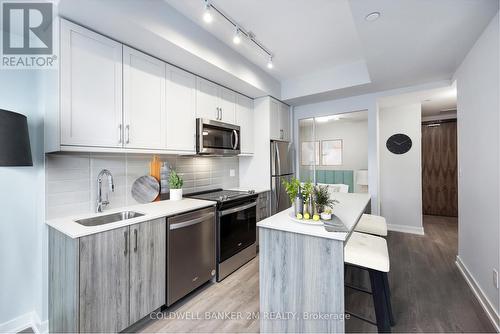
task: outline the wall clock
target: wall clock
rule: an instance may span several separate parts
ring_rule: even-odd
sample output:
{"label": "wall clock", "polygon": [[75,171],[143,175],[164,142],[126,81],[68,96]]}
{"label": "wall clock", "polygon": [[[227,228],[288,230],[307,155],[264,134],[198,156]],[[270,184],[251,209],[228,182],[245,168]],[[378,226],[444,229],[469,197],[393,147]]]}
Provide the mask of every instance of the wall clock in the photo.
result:
{"label": "wall clock", "polygon": [[407,152],[411,149],[412,145],[412,141],[410,137],[405,134],[395,134],[388,138],[388,139],[386,143],[386,146],[389,151],[395,154],[403,154]]}

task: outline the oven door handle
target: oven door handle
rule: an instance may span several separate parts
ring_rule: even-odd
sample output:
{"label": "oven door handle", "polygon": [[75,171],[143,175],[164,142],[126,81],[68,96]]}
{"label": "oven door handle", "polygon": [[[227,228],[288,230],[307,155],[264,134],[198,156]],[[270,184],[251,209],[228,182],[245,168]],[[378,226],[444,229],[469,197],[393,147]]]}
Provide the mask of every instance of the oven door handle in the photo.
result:
{"label": "oven door handle", "polygon": [[256,206],[258,204],[255,202],[248,204],[232,208],[225,210],[220,212],[220,216],[223,216],[238,212],[238,211],[242,211]]}

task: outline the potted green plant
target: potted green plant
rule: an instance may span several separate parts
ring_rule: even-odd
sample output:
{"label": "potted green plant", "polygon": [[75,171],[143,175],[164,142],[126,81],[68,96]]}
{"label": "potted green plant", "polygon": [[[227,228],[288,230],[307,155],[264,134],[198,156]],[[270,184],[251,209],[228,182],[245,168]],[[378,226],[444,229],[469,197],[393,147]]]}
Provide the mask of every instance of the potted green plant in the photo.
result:
{"label": "potted green plant", "polygon": [[308,213],[311,217],[314,214],[313,209],[313,199],[314,185],[309,181],[302,185],[302,193],[304,200],[304,213]]}
{"label": "potted green plant", "polygon": [[297,178],[293,177],[292,177],[290,181],[286,180],[287,179],[282,179],[282,183],[285,188],[285,190],[289,196],[290,202],[292,205],[294,202],[295,198],[299,192],[300,186],[300,182]]}
{"label": "potted green plant", "polygon": [[169,182],[170,192],[170,199],[175,201],[183,199],[182,198],[182,192],[183,180],[181,176],[174,170],[173,169],[170,173],[168,181]]}
{"label": "potted green plant", "polygon": [[321,219],[326,220],[331,220],[331,209],[338,201],[330,198],[330,195],[328,190],[328,186],[319,185],[314,188],[314,192],[316,203],[317,209],[321,216]]}

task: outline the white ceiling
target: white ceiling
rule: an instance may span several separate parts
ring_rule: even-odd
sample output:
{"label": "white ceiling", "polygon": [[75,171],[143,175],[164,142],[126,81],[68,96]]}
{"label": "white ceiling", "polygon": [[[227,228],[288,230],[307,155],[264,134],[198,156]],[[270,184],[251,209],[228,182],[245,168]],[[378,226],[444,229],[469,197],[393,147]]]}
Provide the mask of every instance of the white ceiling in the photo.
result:
{"label": "white ceiling", "polygon": [[378,99],[378,105],[380,109],[391,108],[409,104],[420,103],[422,106],[422,117],[430,117],[442,115],[456,115],[457,99],[457,90],[455,85],[451,86],[433,89],[394,96],[386,97]]}
{"label": "white ceiling", "polygon": [[358,61],[363,59],[362,49],[358,39],[348,0],[314,0],[306,2],[299,0],[211,0],[212,4],[227,14],[245,29],[253,32],[258,40],[275,54],[274,61],[274,67],[271,71],[266,67],[268,58],[265,53],[245,40],[239,45],[235,45],[232,41],[234,30],[232,26],[222,18],[214,14],[214,21],[209,24],[203,22],[204,0],[164,0],[194,22],[210,32],[233,48],[280,80],[286,80],[323,69]]}
{"label": "white ceiling", "polygon": [[[208,25],[202,20],[203,0],[164,0],[180,12],[252,61],[282,82],[282,96],[293,104],[311,103],[334,98],[449,79],[483,30],[498,10],[499,0],[311,0],[306,2],[297,0],[212,0],[213,4],[228,14],[246,29],[254,32],[259,40],[275,53],[274,70],[266,69],[266,57],[256,49],[245,45],[235,46],[232,42],[233,28],[217,16],[213,23]],[[357,75],[331,70],[355,63],[360,65],[353,69],[359,74],[364,66],[369,74],[368,80],[351,80]],[[364,16],[374,11],[381,11],[381,16],[376,22],[367,22]],[[296,81],[293,94],[287,94],[290,80]],[[303,96],[297,96],[297,84],[303,91]]]}

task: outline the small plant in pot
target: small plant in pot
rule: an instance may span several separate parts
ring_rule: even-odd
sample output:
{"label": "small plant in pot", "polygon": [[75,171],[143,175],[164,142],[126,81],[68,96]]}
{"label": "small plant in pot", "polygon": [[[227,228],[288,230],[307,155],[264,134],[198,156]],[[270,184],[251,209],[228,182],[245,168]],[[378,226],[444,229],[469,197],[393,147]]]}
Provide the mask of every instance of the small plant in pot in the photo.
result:
{"label": "small plant in pot", "polygon": [[317,208],[321,215],[321,219],[326,220],[331,220],[332,216],[332,212],[331,209],[335,204],[340,203],[336,200],[332,199],[331,200],[327,185],[325,186],[319,185],[314,188],[314,192],[316,201]]}
{"label": "small plant in pot", "polygon": [[170,200],[175,200],[173,201],[181,200],[182,198],[182,192],[183,180],[181,176],[174,170],[173,169],[170,173],[168,181],[169,182],[170,192]]}

